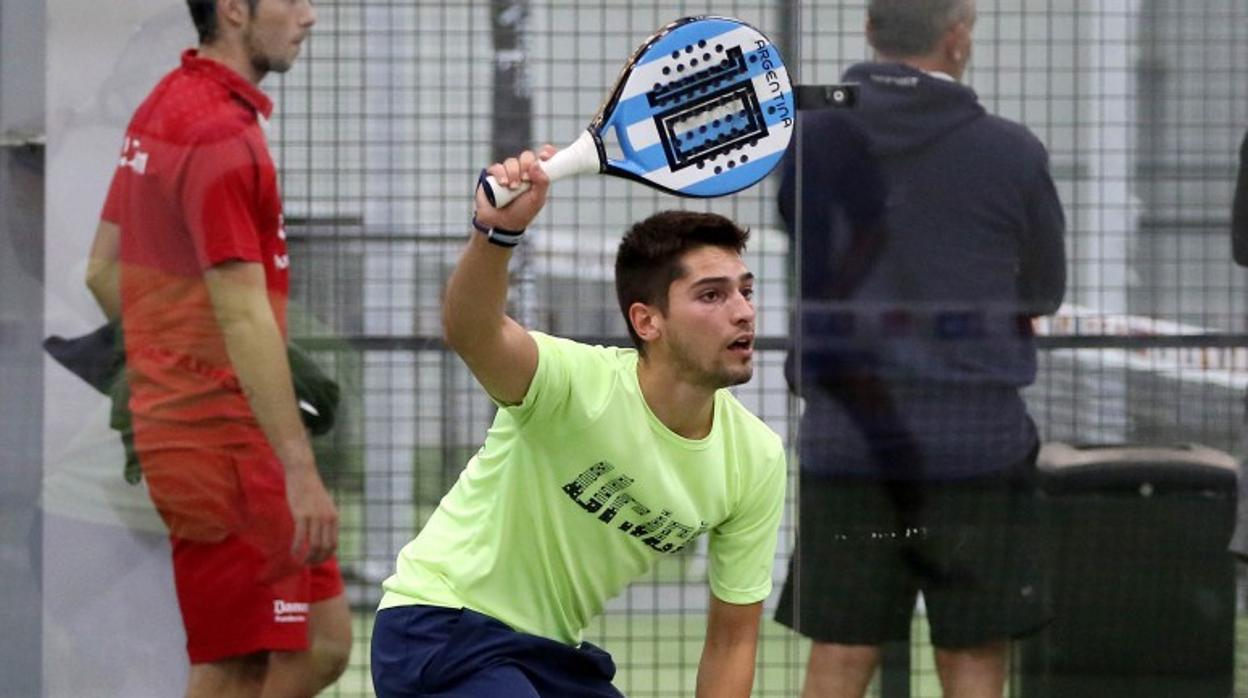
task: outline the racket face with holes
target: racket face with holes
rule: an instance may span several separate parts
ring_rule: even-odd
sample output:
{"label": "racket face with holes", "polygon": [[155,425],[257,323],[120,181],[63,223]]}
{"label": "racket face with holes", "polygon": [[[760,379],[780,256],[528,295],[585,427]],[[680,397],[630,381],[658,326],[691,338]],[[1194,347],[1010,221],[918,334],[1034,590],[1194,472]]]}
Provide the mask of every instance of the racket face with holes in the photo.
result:
{"label": "racket face with holes", "polygon": [[640,181],[676,195],[695,197],[721,196],[745,189],[765,177],[778,163],[790,141],[795,115],[791,84],[777,48],[755,28],[734,18],[705,16],[685,18],[669,24],[644,43],[628,61],[613,92],[588,129],[598,141],[613,134],[619,143],[622,159],[607,158],[600,145],[601,172]]}

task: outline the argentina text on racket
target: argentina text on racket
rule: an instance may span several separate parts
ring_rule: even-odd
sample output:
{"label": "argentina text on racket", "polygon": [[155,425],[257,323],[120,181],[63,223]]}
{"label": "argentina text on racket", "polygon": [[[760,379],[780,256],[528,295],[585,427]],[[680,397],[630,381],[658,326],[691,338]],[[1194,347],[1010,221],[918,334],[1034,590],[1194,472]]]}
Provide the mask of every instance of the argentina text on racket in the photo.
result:
{"label": "argentina text on racket", "polygon": [[755,41],[755,45],[761,60],[761,66],[767,71],[763,76],[773,97],[772,102],[767,106],[775,108],[776,114],[780,116],[784,127],[791,128],[793,124],[792,114],[787,102],[783,97],[785,86],[775,69],[777,65],[772,59],[770,44],[765,40],[760,39]]}

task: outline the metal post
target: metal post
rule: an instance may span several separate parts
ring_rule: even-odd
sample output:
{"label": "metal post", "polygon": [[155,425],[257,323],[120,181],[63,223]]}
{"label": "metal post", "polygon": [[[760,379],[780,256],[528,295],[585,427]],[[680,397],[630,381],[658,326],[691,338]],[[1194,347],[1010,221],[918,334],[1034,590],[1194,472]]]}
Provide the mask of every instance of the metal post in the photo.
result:
{"label": "metal post", "polygon": [[[887,643],[882,646],[879,685],[881,698],[909,698],[911,665],[910,644],[908,640]],[[794,85],[799,85],[801,63],[803,59],[801,36],[801,10],[799,0],[787,0],[780,5],[777,26],[782,28],[777,39]],[[796,171],[800,174],[796,186],[796,208],[795,222],[797,226],[794,237],[791,269],[795,311],[799,317],[802,311],[800,250],[802,238],[808,232],[801,229],[803,192],[803,183],[800,179],[803,129],[800,115],[795,130]],[[797,90],[798,108],[802,110],[825,108],[851,108],[855,102],[854,91],[848,86],[831,85],[827,86],[802,86]],[[801,323],[797,323],[799,334],[794,339],[799,348],[797,374],[801,377],[800,346],[804,338],[800,336]],[[807,593],[799,587],[797,593]],[[794,431],[789,438],[796,438]]]}
{"label": "metal post", "polygon": [[[499,161],[532,146],[532,98],[528,75],[526,36],[529,18],[529,0],[491,0],[491,20],[494,57],[494,77],[491,150],[493,161]],[[522,245],[516,249],[513,266],[515,292],[512,297],[513,315],[523,326],[532,327],[535,319],[534,314],[535,282],[529,245]]]}
{"label": "metal post", "polygon": [[880,670],[880,698],[910,698],[911,651],[910,640],[905,640],[886,643],[882,646]]}
{"label": "metal post", "polygon": [[0,62],[4,67],[0,91],[0,387],[0,443],[4,453],[0,463],[0,557],[0,624],[5,638],[0,644],[0,676],[5,677],[0,693],[7,695],[37,696],[42,694],[42,515],[38,503],[42,480],[43,387],[42,358],[44,263],[44,150],[42,133],[46,26],[43,3],[0,3]]}

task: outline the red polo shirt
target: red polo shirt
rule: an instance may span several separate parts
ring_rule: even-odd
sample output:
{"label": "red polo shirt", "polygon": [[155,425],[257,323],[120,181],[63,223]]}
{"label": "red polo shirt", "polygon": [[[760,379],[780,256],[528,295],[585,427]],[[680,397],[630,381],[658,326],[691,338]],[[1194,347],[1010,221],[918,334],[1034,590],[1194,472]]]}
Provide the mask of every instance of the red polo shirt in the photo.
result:
{"label": "red polo shirt", "polygon": [[186,51],[179,67],[162,79],[133,116],[101,218],[120,226],[121,299],[136,440],[140,453],[146,450],[265,442],[232,369],[203,278],[205,268],[236,260],[263,263],[272,309],[284,337],[290,272],[275,167],[268,151],[263,127],[272,109],[271,102],[258,88],[222,64],[198,57],[196,50]]}

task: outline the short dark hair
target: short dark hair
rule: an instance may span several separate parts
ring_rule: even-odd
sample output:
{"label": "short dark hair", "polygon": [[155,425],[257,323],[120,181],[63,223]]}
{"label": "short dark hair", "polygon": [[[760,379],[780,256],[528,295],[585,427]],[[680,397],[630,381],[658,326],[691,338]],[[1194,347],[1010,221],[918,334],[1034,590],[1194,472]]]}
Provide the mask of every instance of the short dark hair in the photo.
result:
{"label": "short dark hair", "polygon": [[732,250],[739,254],[743,253],[750,233],[719,214],[675,210],[657,213],[635,224],[628,230],[619,246],[615,264],[615,282],[618,302],[630,336],[635,346],[644,353],[644,344],[629,320],[629,308],[636,302],[657,306],[663,312],[667,311],[669,286],[688,272],[681,262],[685,253],[703,246],[714,246]]}
{"label": "short dark hair", "polygon": [[935,49],[940,39],[949,28],[958,22],[968,19],[973,15],[973,0],[871,0],[867,9],[871,28],[870,42],[875,50],[886,56],[903,57],[923,56]]}
{"label": "short dark hair", "polygon": [[[187,4],[201,44],[208,44],[214,42],[218,34],[217,12],[216,14],[217,0],[186,0]],[[247,0],[250,13],[254,16],[259,0]]]}

